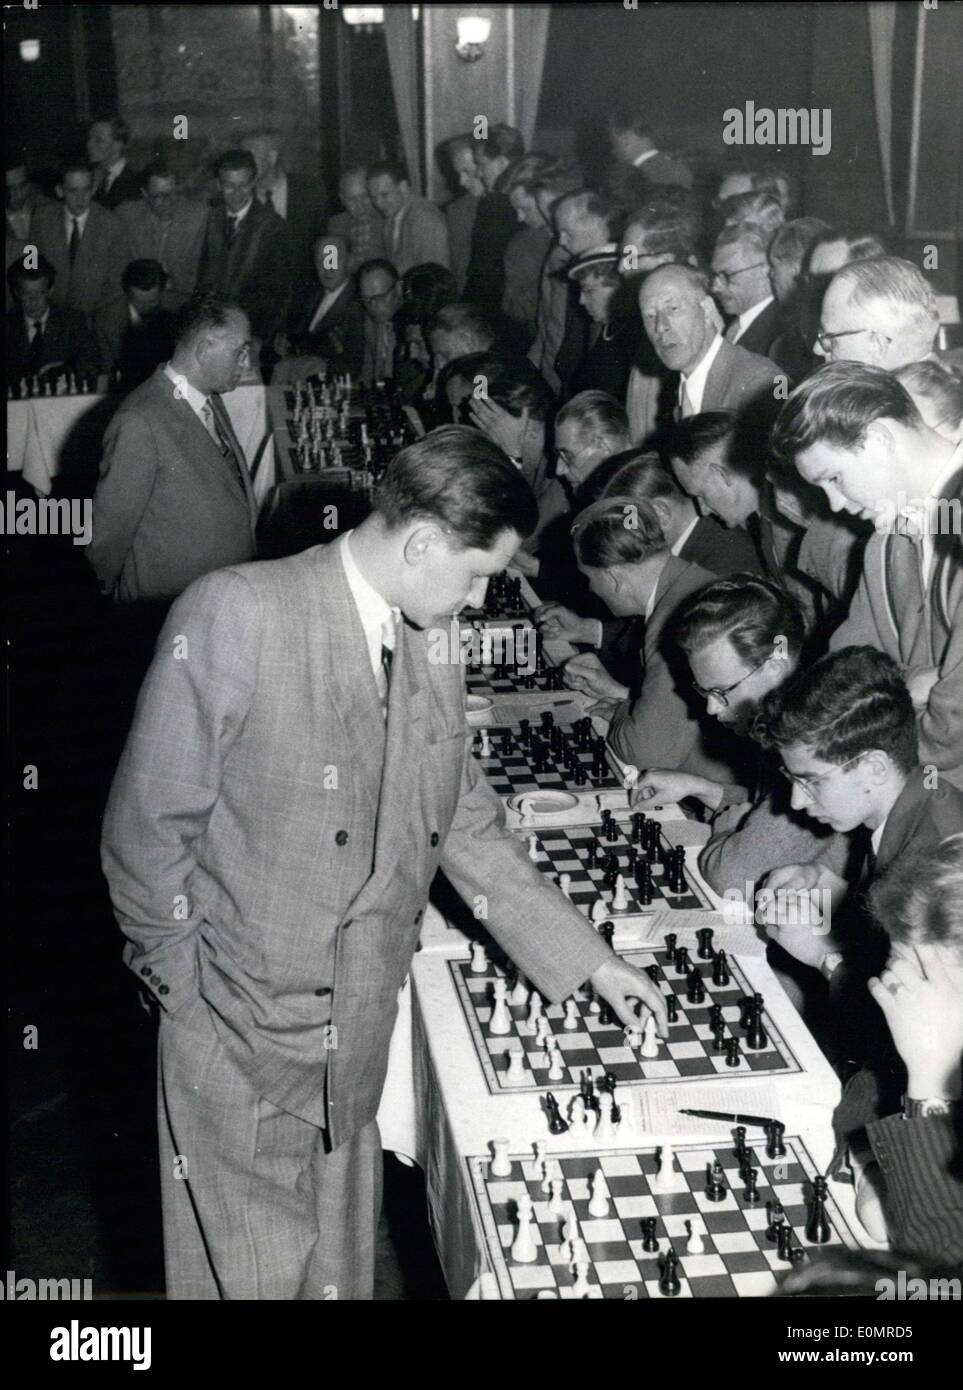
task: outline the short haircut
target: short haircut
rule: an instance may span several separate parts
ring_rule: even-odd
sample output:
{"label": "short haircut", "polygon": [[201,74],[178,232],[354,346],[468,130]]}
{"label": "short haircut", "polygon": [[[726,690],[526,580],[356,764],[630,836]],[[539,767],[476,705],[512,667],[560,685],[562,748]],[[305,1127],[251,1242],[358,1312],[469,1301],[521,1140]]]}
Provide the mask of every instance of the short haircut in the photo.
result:
{"label": "short haircut", "polygon": [[506,195],[517,189],[521,189],[530,196],[537,181],[547,169],[551,167],[552,161],[550,156],[536,152],[532,152],[518,159],[504,174],[504,191]]}
{"label": "short haircut", "polygon": [[698,267],[682,262],[667,262],[653,269],[646,278],[646,282],[668,270],[682,272],[682,277],[690,288],[701,297],[709,297],[709,277],[706,271]]}
{"label": "short haircut", "polygon": [[467,335],[479,343],[479,351],[490,347],[495,343],[497,336],[495,328],[490,318],[481,310],[472,304],[462,301],[444,305],[435,314],[427,326],[429,337],[435,333]]}
{"label": "short haircut", "polygon": [[642,138],[652,138],[652,125],[648,114],[637,107],[623,104],[614,108],[609,115],[608,120],[609,128],[615,132],[630,132]]}
{"label": "short haircut", "polygon": [[832,230],[828,224],[815,217],[801,217],[788,222],[776,230],[769,244],[768,253],[770,260],[779,264],[795,265],[799,270],[807,253],[816,242]]}
{"label": "short haircut", "polygon": [[395,160],[382,160],[371,164],[367,169],[367,178],[369,182],[378,177],[387,176],[396,184],[409,181],[408,172],[403,164]]}
{"label": "short haircut", "polygon": [[60,166],[59,181],[62,184],[70,173],[77,172],[84,172],[90,179],[92,183],[94,179],[94,168],[85,158],[79,157],[72,159],[68,159]]}
{"label": "short haircut", "polygon": [[589,189],[578,189],[562,195],[553,205],[552,214],[556,219],[563,206],[572,206],[579,217],[598,219],[606,226],[609,240],[620,236],[625,222],[625,210],[602,192]]}
{"label": "short haircut", "polygon": [[46,279],[48,284],[48,289],[52,287],[56,279],[56,270],[52,263],[43,256],[38,253],[35,268],[29,268],[25,263],[23,254],[13,261],[7,269],[7,283],[12,294],[17,295],[22,284],[27,281]]}
{"label": "short haircut", "polygon": [[380,271],[390,276],[393,285],[398,283],[400,276],[394,264],[385,258],[371,258],[360,265],[356,272],[356,279],[359,289],[364,275],[375,271]]}
{"label": "short haircut", "polygon": [[608,287],[617,288],[621,285],[622,281],[617,268],[618,262],[617,256],[613,254],[611,261],[600,262],[582,269],[575,269],[572,276],[579,285],[589,281],[598,282]]}
{"label": "short haircut", "polygon": [[178,313],[175,324],[175,340],[178,345],[188,342],[202,332],[214,328],[226,327],[231,313],[241,312],[238,305],[219,292],[207,290],[196,292],[182,307]]}
{"label": "short haircut", "polygon": [[798,453],[823,440],[842,449],[857,449],[863,444],[868,426],[881,419],[893,420],[911,429],[922,429],[922,419],[908,391],[892,374],[878,367],[852,362],[838,362],[825,365],[795,388],[783,405],[773,427],[771,443],[773,453],[786,465],[792,464]]}
{"label": "short haircut", "polygon": [[131,288],[145,291],[165,287],[169,276],[160,262],[150,258],[141,258],[131,261],[126,265],[121,277],[121,286],[126,294]]}
{"label": "short haircut", "polygon": [[905,324],[908,331],[919,335],[930,348],[941,325],[936,297],[929,283],[918,267],[908,260],[891,256],[879,257],[857,261],[842,268],[834,275],[832,284],[846,288],[852,305],[862,308],[880,304],[885,305],[891,316]]}
{"label": "short haircut", "polygon": [[129,143],[131,134],[129,123],[119,115],[108,115],[94,118],[90,123],[90,127],[97,124],[105,124],[109,126],[112,138],[125,147]]}
{"label": "short haircut", "polygon": [[666,437],[666,450],[669,456],[691,466],[708,449],[726,441],[728,456],[736,431],[736,417],[734,412],[720,411],[704,411],[685,418],[673,424]]}
{"label": "short haircut", "polygon": [[455,155],[463,150],[474,151],[475,141],[471,134],[466,133],[456,135],[443,142],[440,149],[446,153],[449,160],[453,160]]}
{"label": "short haircut", "polygon": [[657,515],[650,502],[626,496],[613,495],[604,497],[584,508],[573,522],[571,533],[577,562],[586,568],[603,569],[640,562],[667,550],[667,544]]}
{"label": "short haircut", "polygon": [[252,153],[246,149],[232,148],[223,152],[215,161],[214,170],[216,176],[220,177],[222,173],[232,171],[246,171],[254,180],[257,175],[257,165]]}
{"label": "short haircut", "polygon": [[155,178],[169,179],[176,181],[177,177],[176,172],[165,163],[161,158],[150,161],[143,171],[141,177],[142,187],[147,189],[150,179]]}
{"label": "short haircut", "polygon": [[671,472],[657,452],[640,448],[626,451],[607,460],[601,467],[615,466],[603,488],[601,496],[624,495],[635,501],[672,498],[681,501],[685,495]]}
{"label": "short haircut", "polygon": [[574,424],[581,432],[599,434],[610,439],[628,438],[629,428],[625,407],[612,396],[600,390],[586,390],[576,395],[563,405],[556,417],[555,426],[557,431],[563,424]]}
{"label": "short haircut", "polygon": [[898,368],[893,374],[905,387],[917,404],[921,398],[933,401],[938,418],[937,425],[949,425],[956,428],[963,422],[963,380],[958,373],[942,361],[935,359],[926,359]]}
{"label": "short haircut", "polygon": [[672,635],[677,645],[688,655],[725,637],[743,661],[752,667],[760,666],[766,658],[773,655],[777,638],[785,639],[787,655],[794,659],[801,652],[805,632],[802,614],[796,602],[774,582],[749,573],[739,573],[716,580],[683,602],[677,611],[672,624]]}
{"label": "short haircut", "polygon": [[584,174],[575,161],[559,159],[552,162],[549,166],[542,170],[531,186],[532,195],[543,193],[556,200],[569,193],[585,186]]}
{"label": "short haircut", "polygon": [[736,245],[745,246],[765,263],[769,238],[756,223],[748,222],[741,222],[724,226],[716,239],[715,246],[716,250],[729,246]]}
{"label": "short haircut", "polygon": [[850,264],[857,261],[887,255],[887,249],[882,239],[874,233],[864,232],[850,234],[837,230],[831,229],[815,240],[810,249],[810,254],[819,246],[842,242],[845,247],[845,264]]}
{"label": "short haircut", "polygon": [[868,907],[874,919],[892,941],[904,944],[935,943],[947,946],[963,947],[963,833],[957,833],[936,844],[909,854],[901,854],[871,886],[868,896]]}
{"label": "short haircut", "polygon": [[368,172],[367,166],[363,163],[354,163],[344,169],[340,175],[339,184],[349,177],[361,177],[367,180]]}
{"label": "short haircut", "polygon": [[503,374],[494,380],[489,387],[489,398],[517,419],[526,411],[532,419],[546,424],[555,413],[556,401],[551,389],[534,367],[529,373],[522,364],[509,363]]}
{"label": "short haircut", "polygon": [[739,223],[751,223],[760,228],[767,242],[778,228],[785,224],[785,216],[781,200],[772,193],[758,192],[735,194],[723,201],[722,208],[727,226]]}
{"label": "short haircut", "polygon": [[463,425],[442,426],[401,451],[389,465],[374,495],[374,507],[390,531],[416,520],[433,521],[451,530],[458,548],[489,550],[504,531],[510,530],[525,538],[534,532],[539,517],[535,496],[525,479],[501,449],[475,430]]}
{"label": "short haircut", "polygon": [[918,733],[914,706],[899,668],[891,657],[871,646],[849,646],[831,652],[768,694],[762,705],[753,732],[759,742],[779,750],[793,743],[811,747],[816,757],[839,766],[863,752],[879,749],[887,754],[899,770],[907,774],[918,762]]}
{"label": "short haircut", "polygon": [[519,159],[525,154],[524,139],[520,131],[506,124],[497,123],[488,127],[488,137],[475,141],[475,150],[490,160],[498,158],[506,158],[511,161]]}

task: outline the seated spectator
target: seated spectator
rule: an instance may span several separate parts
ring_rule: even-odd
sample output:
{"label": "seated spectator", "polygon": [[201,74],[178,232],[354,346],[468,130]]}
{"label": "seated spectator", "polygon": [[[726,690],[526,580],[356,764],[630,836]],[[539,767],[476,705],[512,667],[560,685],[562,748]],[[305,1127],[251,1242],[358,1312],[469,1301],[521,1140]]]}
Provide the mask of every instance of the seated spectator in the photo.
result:
{"label": "seated spectator", "polygon": [[925,359],[899,368],[892,374],[905,386],[927,427],[954,444],[963,443],[963,377],[940,360]]}
{"label": "seated spectator", "polygon": [[535,183],[552,162],[548,156],[532,153],[517,161],[505,174],[504,191],[521,226],[510,239],[505,251],[505,288],[501,308],[514,332],[514,339],[522,351],[528,350],[536,335],[541,274],[552,245],[552,235],[540,211],[534,192]]}
{"label": "seated spectator", "polygon": [[170,359],[175,343],[175,315],[162,307],[162,298],[167,276],[157,260],[141,259],[130,262],[123,272],[121,284],[125,295],[123,311],[111,324],[109,339],[111,354],[109,368],[118,374],[118,386],[128,392],[149,378],[158,366]]}
{"label": "seated spectator", "polygon": [[35,269],[28,268],[22,258],[12,263],[7,272],[7,280],[15,306],[6,315],[6,373],[9,382],[24,376],[51,374],[55,377],[73,372],[89,379],[95,378],[102,367],[96,342],[88,329],[83,315],[76,310],[50,305],[50,291],[56,277],[54,267],[40,256]]}
{"label": "seated spectator", "polygon": [[637,768],[655,765],[686,769],[696,775],[724,779],[733,775],[732,767],[711,747],[713,731],[700,715],[694,694],[680,671],[681,657],[666,639],[666,628],[681,603],[713,580],[711,573],[671,554],[652,503],[631,501],[627,496],[610,495],[585,508],[573,521],[572,536],[577,563],[591,590],[615,617],[643,617],[642,647],[636,649],[642,669],[630,688],[610,675],[594,652],[571,657],[565,666],[565,685],[598,698],[597,712],[609,719],[608,743],[621,762]]}
{"label": "seated spectator", "polygon": [[354,275],[364,262],[385,257],[385,231],[384,220],[371,201],[367,185],[367,170],[362,164],[349,169],[342,175],[339,186],[340,196],[345,211],[334,214],[328,222],[327,231],[331,234],[346,237],[350,248],[349,269]]}
{"label": "seated spectator", "polygon": [[208,214],[205,204],[190,201],[178,194],[175,174],[160,162],[153,162],[144,172],[141,196],[136,200],[122,202],[117,212],[125,227],[132,260],[150,259],[158,261],[164,268],[168,276],[162,299],[162,307],[169,310],[178,310],[193,293],[196,286]]}
{"label": "seated spectator", "polygon": [[346,237],[328,233],[317,237],[314,248],[314,263],[319,288],[305,301],[293,306],[290,333],[276,338],[275,351],[285,360],[285,371],[276,368],[275,380],[290,380],[318,370],[323,361],[330,376],[348,373],[356,380],[362,374],[365,342],[364,312],[350,270],[350,248]]}
{"label": "seated spectator", "polygon": [[364,263],[356,273],[358,293],[364,312],[364,346],[362,378],[366,384],[393,379],[397,341],[393,319],[401,303],[400,277],[393,264],[385,259],[375,259]]}
{"label": "seated spectator", "polygon": [[710,284],[716,302],[727,322],[724,335],[728,341],[739,344],[748,351],[770,358],[772,343],[786,329],[781,307],[771,291],[767,253],[768,240],[751,223],[742,223],[725,227],[717,239],[712,258]]}
{"label": "seated spectator", "polygon": [[649,118],[637,108],[622,106],[611,112],[608,122],[609,135],[612,152],[616,160],[639,169],[652,184],[677,184],[687,188],[693,184],[692,173],[683,160],[666,153],[657,147]]}
{"label": "seated spectator", "polygon": [[475,161],[473,136],[465,134],[452,137],[443,147],[447,162],[461,191],[443,207],[448,230],[452,272],[456,282],[456,298],[463,297],[470,258],[474,223],[479,203],[485,193],[485,187]]}
{"label": "seated spectator", "polygon": [[125,120],[116,116],[92,122],[88,131],[87,154],[95,174],[94,199],[104,207],[114,211],[122,202],[138,200],[141,193],[141,177],[127,164],[126,153],[130,138],[130,128]]}
{"label": "seated spectator", "polygon": [[573,395],[588,390],[600,390],[620,400],[624,398],[631,366],[641,328],[637,313],[631,304],[620,312],[621,280],[617,270],[619,250],[614,242],[610,248],[586,252],[574,259],[568,270],[568,278],[578,286],[580,303],[591,321],[590,340],[583,358],[569,379],[569,389]]}
{"label": "seated spectator", "polygon": [[487,138],[474,141],[474,159],[486,191],[478,203],[473,226],[470,258],[465,281],[465,299],[491,315],[500,314],[505,291],[505,252],[517,226],[516,214],[507,197],[506,180],[513,164],[524,155],[524,144],[520,132],[506,124],[490,125]]}
{"label": "seated spectator", "polygon": [[437,205],[413,192],[406,172],[401,165],[392,161],[382,161],[371,166],[367,172],[367,186],[371,202],[385,220],[384,237],[387,257],[401,276],[413,266],[430,262],[450,267],[450,253],[446,220]]}

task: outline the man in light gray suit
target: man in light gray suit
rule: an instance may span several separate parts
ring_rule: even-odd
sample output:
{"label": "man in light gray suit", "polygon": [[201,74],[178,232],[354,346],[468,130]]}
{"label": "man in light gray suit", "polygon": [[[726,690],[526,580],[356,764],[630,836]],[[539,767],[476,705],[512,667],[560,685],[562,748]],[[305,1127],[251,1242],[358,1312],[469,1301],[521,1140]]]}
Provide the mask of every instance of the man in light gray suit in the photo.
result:
{"label": "man in light gray suit", "polygon": [[234,389],[249,362],[250,330],[246,315],[217,294],[196,294],[182,313],[173,357],[127,397],[106,430],[100,474],[93,501],[93,533],[87,554],[103,592],[121,604],[167,605],[197,577],[226,565],[253,559],[256,508],[247,462],[229,420],[220,393]]}
{"label": "man in light gray suit", "polygon": [[432,433],[396,456],[381,483],[373,512],[354,532],[288,559],[225,569],[196,582],[176,603],[162,632],[105,814],[103,860],[131,969],[161,1007],[159,1118],[169,1298],[370,1299],[380,1189],[380,1144],[376,1120],[400,988],[409,970],[432,878],[441,867],[493,936],[544,995],[558,1002],[588,979],[627,1024],[652,1010],[664,1034],[665,1010],[653,982],[614,956],[580,913],[544,878],[505,828],[504,811],[469,750],[463,672],[456,651],[441,659],[454,611],[483,601],[489,577],[503,570],[538,518],[534,495],[504,453],[474,430],[454,425]]}
{"label": "man in light gray suit", "polygon": [[451,262],[447,223],[443,214],[436,204],[413,193],[403,167],[389,162],[383,162],[369,167],[367,177],[368,190],[372,203],[384,219],[384,237],[387,256],[401,277],[414,266],[431,262],[449,268]]}
{"label": "man in light gray suit", "polygon": [[142,196],[138,201],[120,203],[117,214],[124,224],[127,233],[131,260],[148,259],[158,261],[167,272],[168,278],[163,292],[162,308],[177,311],[195,291],[209,209],[203,204],[191,201],[178,195],[175,174],[158,161],[145,169]]}

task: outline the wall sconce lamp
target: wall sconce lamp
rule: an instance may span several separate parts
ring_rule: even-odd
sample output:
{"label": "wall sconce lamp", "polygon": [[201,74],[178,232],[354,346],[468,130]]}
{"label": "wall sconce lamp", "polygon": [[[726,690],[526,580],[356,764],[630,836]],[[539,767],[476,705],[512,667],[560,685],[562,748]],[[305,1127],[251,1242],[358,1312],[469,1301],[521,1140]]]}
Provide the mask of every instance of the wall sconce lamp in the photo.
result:
{"label": "wall sconce lamp", "polygon": [[461,60],[468,62],[478,61],[482,56],[491,31],[491,20],[483,17],[459,17],[456,22],[457,32],[456,52]]}
{"label": "wall sconce lamp", "polygon": [[22,61],[29,63],[35,62],[40,58],[41,46],[40,40],[36,39],[20,40],[19,47],[19,51]]}

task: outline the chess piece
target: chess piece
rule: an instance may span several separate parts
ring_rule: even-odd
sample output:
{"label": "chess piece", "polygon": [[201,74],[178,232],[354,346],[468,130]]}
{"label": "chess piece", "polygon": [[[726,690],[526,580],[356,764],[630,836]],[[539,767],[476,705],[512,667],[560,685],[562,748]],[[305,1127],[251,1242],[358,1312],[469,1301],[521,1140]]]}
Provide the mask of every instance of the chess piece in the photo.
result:
{"label": "chess piece", "polygon": [[590,1297],[590,1286],[588,1282],[589,1261],[580,1260],[574,1263],[576,1277],[572,1287],[572,1297],[576,1299],[584,1299]]}
{"label": "chess piece", "polygon": [[619,872],[616,877],[615,888],[612,904],[612,910],[619,912],[628,910],[630,903],[623,875]]}
{"label": "chess piece", "polygon": [[713,953],[712,942],[714,934],[712,928],[704,928],[697,931],[698,950],[697,951],[698,958],[704,960],[709,960],[713,959]]}
{"label": "chess piece", "polygon": [[642,1244],[643,1252],[647,1254],[659,1253],[660,1248],[659,1240],[656,1235],[657,1217],[650,1216],[642,1219]]}
{"label": "chess piece", "polygon": [[786,1150],[783,1140],[785,1126],[782,1122],[773,1120],[766,1126],[765,1131],[767,1139],[766,1153],[768,1158],[777,1159],[786,1156]]}
{"label": "chess piece", "polygon": [[741,1056],[740,1042],[738,1038],[730,1038],[726,1040],[725,1047],[726,1054],[725,1061],[725,1066],[734,1068],[740,1066]]}
{"label": "chess piece", "polygon": [[717,1160],[707,1165],[706,1189],[705,1194],[708,1200],[714,1202],[719,1202],[725,1199],[726,1189],[724,1174],[721,1166]]}
{"label": "chess piece", "polygon": [[562,1196],[564,1185],[563,1179],[552,1179],[550,1183],[551,1197],[548,1208],[550,1213],[555,1216],[565,1216],[567,1208]]}
{"label": "chess piece", "polygon": [[615,1135],[613,1120],[614,1099],[610,1092],[602,1092],[599,1096],[599,1115],[595,1126],[594,1135],[595,1142],[606,1143],[611,1141]]}
{"label": "chess piece", "polygon": [[528,1027],[533,1034],[536,1029],[538,1020],[543,1012],[543,1002],[541,997],[537,990],[533,990],[529,1002],[529,1010],[527,1020]]}
{"label": "chess piece", "polygon": [[545,1101],[549,1116],[549,1132],[553,1135],[559,1135],[568,1131],[569,1126],[562,1115],[559,1104],[553,1093],[549,1091],[545,1097]]}
{"label": "chess piece", "polygon": [[758,1177],[758,1169],[750,1167],[746,1169],[745,1180],[745,1187],[742,1195],[744,1204],[751,1206],[757,1204],[760,1200],[757,1183]]}
{"label": "chess piece", "polygon": [[659,1154],[659,1165],[655,1180],[655,1186],[663,1190],[672,1188],[675,1182],[674,1169],[674,1152],[671,1144],[663,1142]]}
{"label": "chess piece", "polygon": [[670,1297],[678,1295],[681,1291],[681,1285],[678,1274],[678,1258],[671,1244],[666,1253],[659,1282],[659,1290],[662,1295]]}
{"label": "chess piece", "polygon": [[640,1049],[640,1056],[645,1059],[653,1060],[659,1057],[660,1048],[655,1017],[650,1014],[646,1019],[643,1026],[642,1043]]}
{"label": "chess piece", "polygon": [[510,1251],[512,1261],[516,1263],[533,1263],[537,1258],[537,1249],[532,1230],[534,1211],[531,1197],[526,1193],[522,1193],[517,1200],[517,1213],[518,1229]]}
{"label": "chess piece", "polygon": [[813,1196],[805,1229],[806,1239],[812,1244],[826,1244],[831,1238],[831,1229],[825,1209],[828,1187],[826,1177],[816,1176],[813,1182]]}
{"label": "chess piece", "polygon": [[544,1014],[540,1014],[536,1021],[535,1041],[537,1046],[541,1048],[545,1047],[547,1039],[551,1034],[551,1025],[548,1019]]}
{"label": "chess piece", "polygon": [[785,1224],[778,1227],[777,1238],[777,1259],[788,1263],[792,1261],[791,1251],[794,1233],[791,1225]]}
{"label": "chess piece", "polygon": [[687,1220],[688,1239],[685,1252],[690,1255],[701,1255],[705,1253],[705,1245],[701,1229],[701,1222],[696,1218]]}
{"label": "chess piece", "polygon": [[579,1029],[581,1025],[581,1018],[578,1003],[574,998],[568,998],[564,1004],[565,1014],[563,1024],[563,1028],[568,1031],[575,1031]]}
{"label": "chess piece", "polygon": [[521,1047],[511,1048],[508,1054],[509,1061],[506,1073],[506,1081],[510,1084],[517,1084],[526,1082],[528,1078],[525,1066],[525,1054]]}
{"label": "chess piece", "polygon": [[558,886],[561,892],[566,899],[571,900],[571,874],[564,872],[558,876]]}
{"label": "chess piece", "polygon": [[767,1239],[774,1244],[777,1240],[780,1228],[785,1224],[786,1218],[781,1203],[777,1201],[767,1204],[767,1211],[769,1218],[769,1223],[766,1229]]}
{"label": "chess piece", "polygon": [[523,1006],[528,1002],[529,994],[523,974],[519,971],[516,975],[514,984],[509,999],[510,1003],[514,1006]]}
{"label": "chess piece", "polygon": [[756,996],[758,1003],[754,1000],[753,1006],[750,1016],[745,1041],[748,1048],[756,1051],[764,1049],[768,1044],[768,1035],[762,1020],[762,1004],[760,996]]}
{"label": "chess piece", "polygon": [[508,1034],[512,1031],[512,1021],[507,1002],[507,981],[503,978],[496,978],[493,984],[494,998],[494,1004],[489,1021],[489,1031],[496,1036],[502,1036]]}
{"label": "chess piece", "polygon": [[489,967],[487,956],[484,945],[478,941],[471,944],[471,960],[470,971],[474,974],[487,974]]}
{"label": "chess piece", "polygon": [[720,988],[728,986],[730,982],[730,973],[728,969],[728,962],[725,950],[719,950],[714,958],[712,976],[713,985]]}
{"label": "chess piece", "polygon": [[678,999],[676,995],[671,994],[666,997],[667,1017],[669,1024],[674,1024],[679,1021],[678,1008]]}
{"label": "chess piece", "polygon": [[562,1054],[556,1039],[552,1036],[548,1041],[549,1063],[548,1079],[552,1081],[559,1081],[564,1079],[564,1072]]}
{"label": "chess piece", "polygon": [[510,1139],[496,1139],[492,1141],[493,1159],[489,1169],[491,1177],[506,1178],[511,1176],[512,1164],[508,1157],[508,1152],[510,1145]]}
{"label": "chess piece", "polygon": [[589,1214],[596,1218],[603,1218],[609,1215],[610,1204],[605,1185],[604,1176],[601,1169],[597,1169],[591,1179],[591,1197],[588,1207]]}

